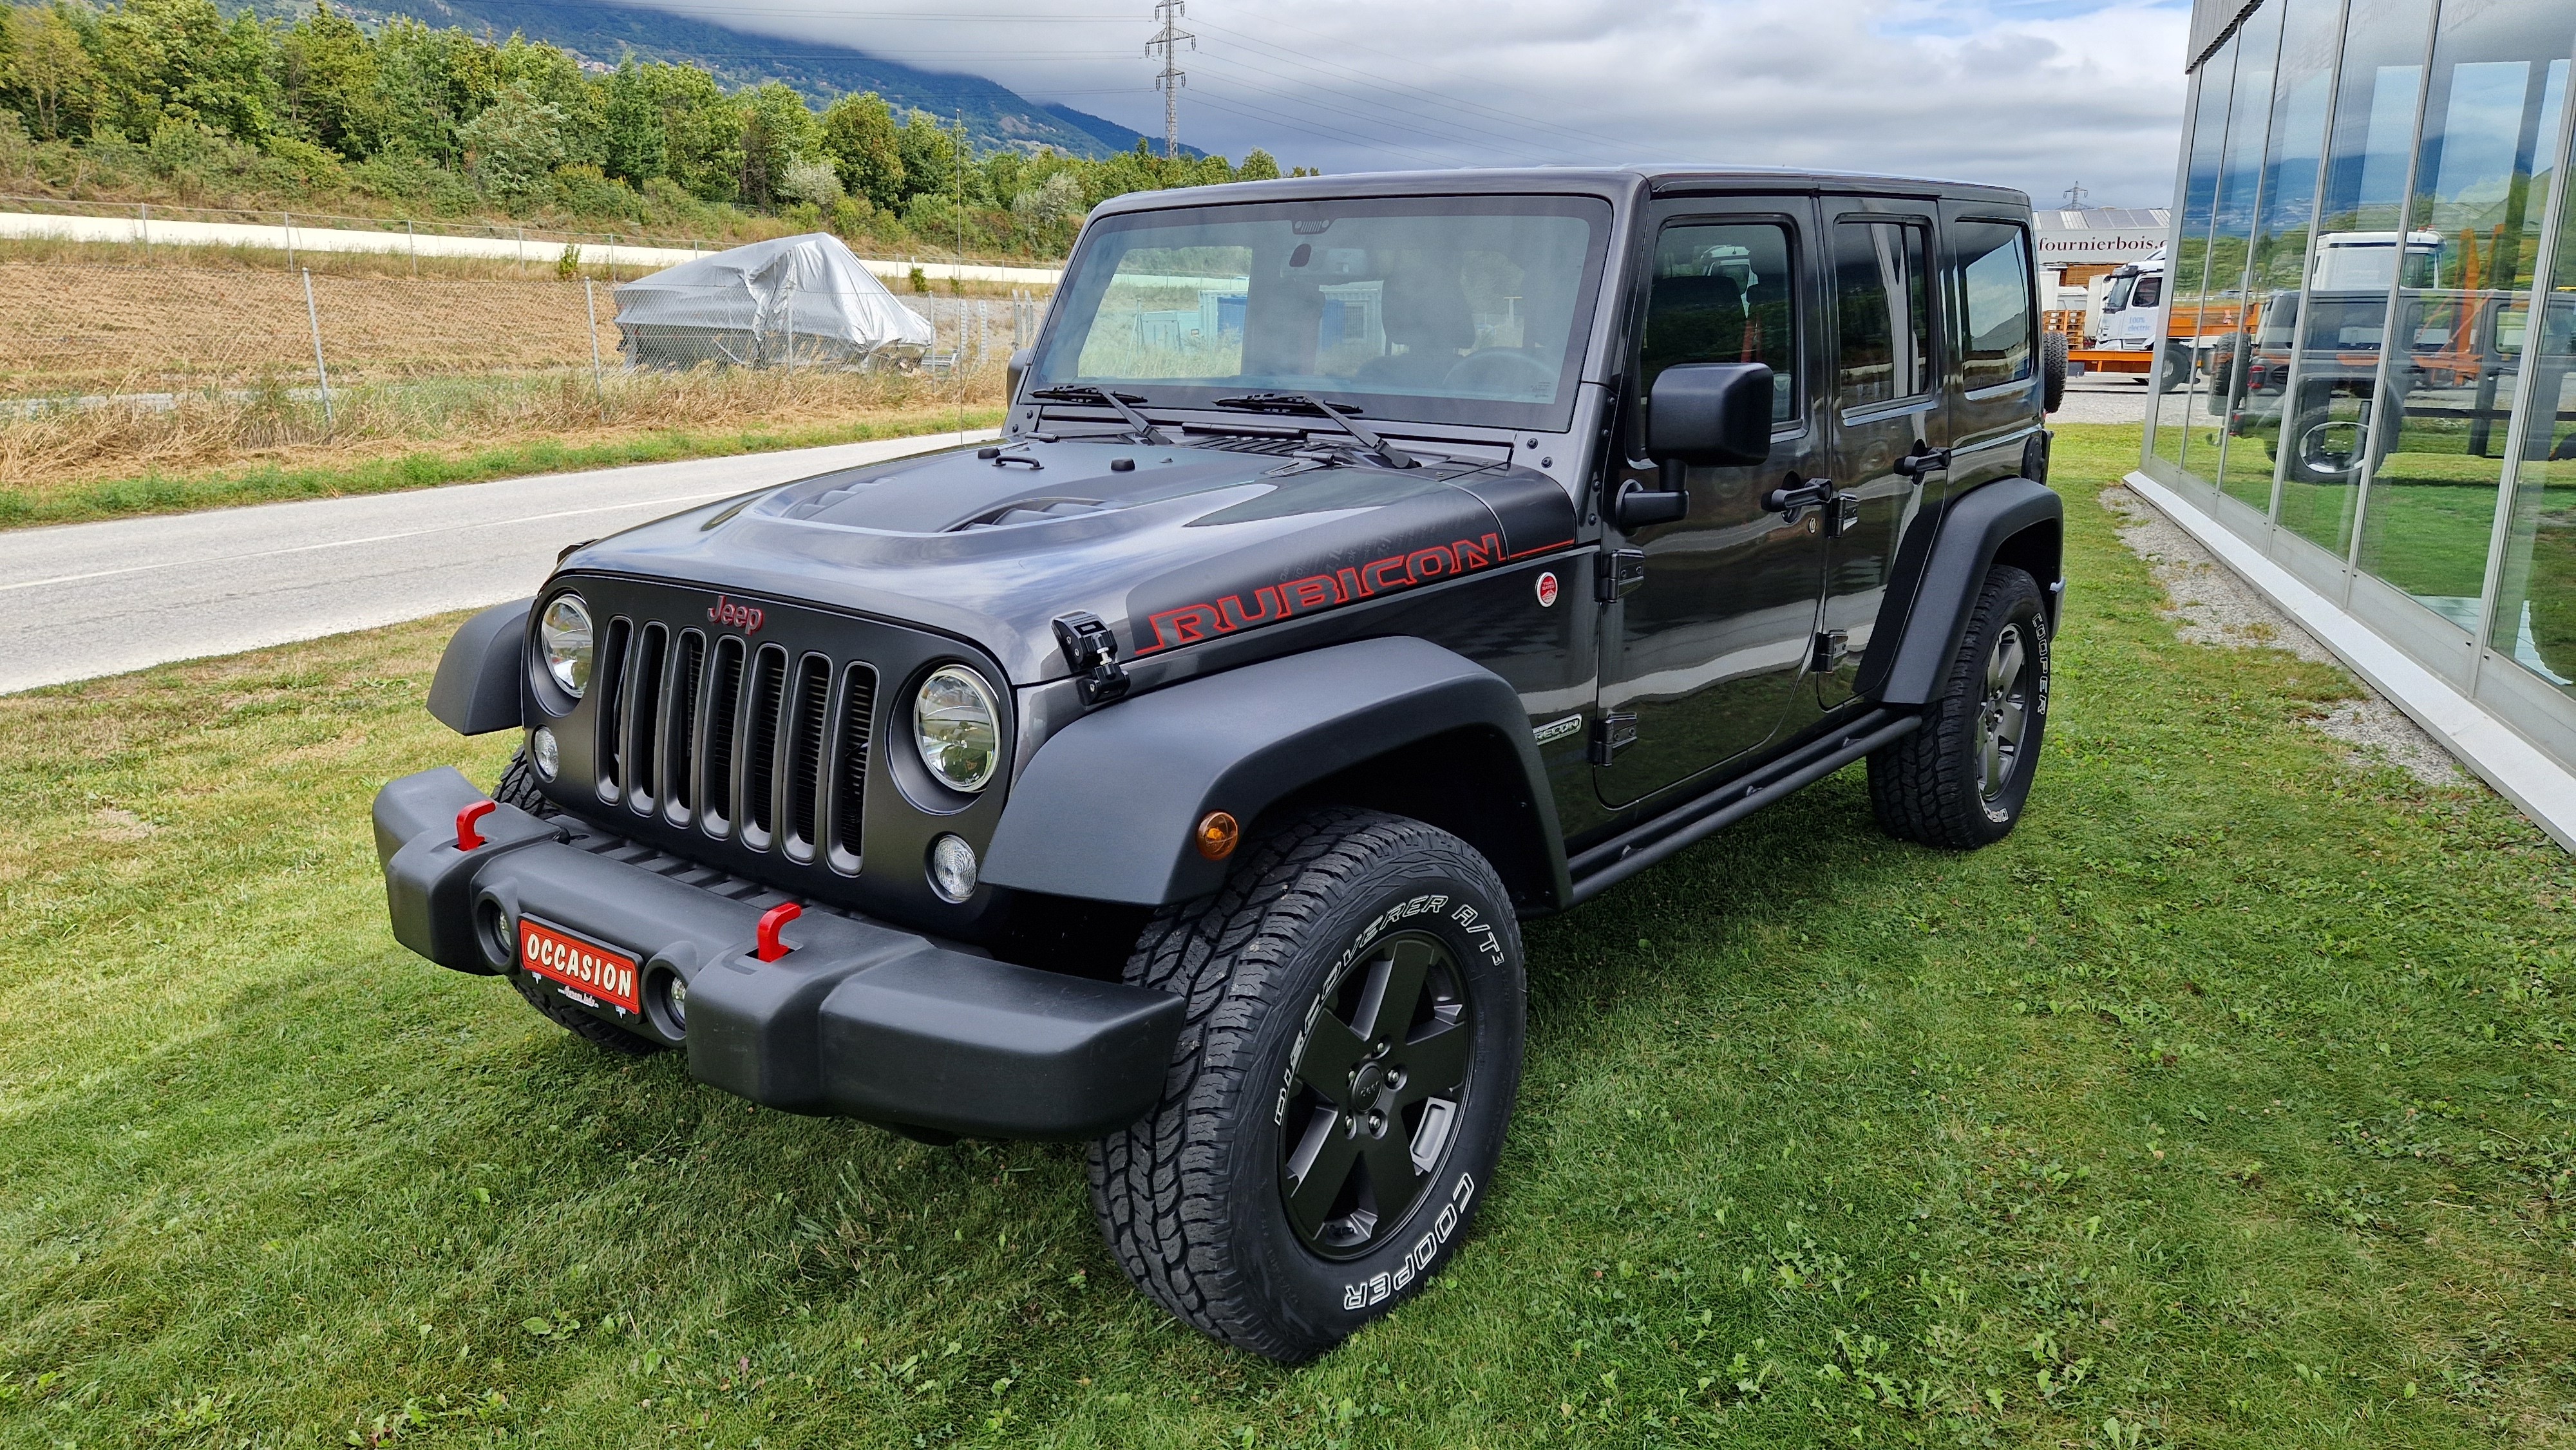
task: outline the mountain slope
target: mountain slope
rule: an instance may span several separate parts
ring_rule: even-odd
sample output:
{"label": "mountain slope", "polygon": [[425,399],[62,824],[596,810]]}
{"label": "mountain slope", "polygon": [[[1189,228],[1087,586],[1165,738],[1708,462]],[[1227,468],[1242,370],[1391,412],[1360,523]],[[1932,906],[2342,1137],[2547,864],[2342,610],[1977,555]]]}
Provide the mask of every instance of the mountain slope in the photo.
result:
{"label": "mountain slope", "polygon": [[1140,133],[1070,107],[1034,102],[982,76],[921,70],[850,48],[738,31],[700,20],[647,9],[605,4],[553,4],[538,0],[358,0],[334,7],[368,24],[402,13],[436,26],[504,36],[513,31],[560,47],[595,65],[613,66],[630,50],[640,59],[691,63],[705,68],[730,86],[780,80],[820,104],[843,93],[875,91],[902,113],[913,107],[945,117],[959,113],[978,148],[1033,150],[1044,145],[1094,159],[1134,147]]}

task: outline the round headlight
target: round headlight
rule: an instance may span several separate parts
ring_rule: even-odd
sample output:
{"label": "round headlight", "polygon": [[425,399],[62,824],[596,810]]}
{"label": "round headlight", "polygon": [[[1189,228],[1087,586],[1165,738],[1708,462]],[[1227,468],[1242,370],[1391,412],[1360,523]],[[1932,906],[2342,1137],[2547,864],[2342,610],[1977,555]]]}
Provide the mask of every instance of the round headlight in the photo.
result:
{"label": "round headlight", "polygon": [[539,627],[541,651],[548,671],[557,685],[576,698],[583,695],[591,678],[593,652],[593,625],[585,605],[576,594],[557,595],[545,608]]}
{"label": "round headlight", "polygon": [[998,765],[1001,734],[998,708],[991,691],[978,673],[953,664],[933,672],[920,687],[913,706],[916,740],[921,757],[936,778],[952,789],[969,793],[981,789],[990,781]]}

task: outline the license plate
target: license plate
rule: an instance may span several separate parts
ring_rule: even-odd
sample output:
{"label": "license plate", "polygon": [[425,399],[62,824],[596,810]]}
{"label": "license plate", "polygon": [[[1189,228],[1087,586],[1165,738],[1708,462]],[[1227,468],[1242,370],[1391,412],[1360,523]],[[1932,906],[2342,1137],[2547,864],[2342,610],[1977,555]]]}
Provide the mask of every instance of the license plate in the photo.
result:
{"label": "license plate", "polygon": [[641,1010],[637,990],[637,964],[632,958],[523,917],[520,927],[520,956],[523,967],[574,992],[633,1014]]}

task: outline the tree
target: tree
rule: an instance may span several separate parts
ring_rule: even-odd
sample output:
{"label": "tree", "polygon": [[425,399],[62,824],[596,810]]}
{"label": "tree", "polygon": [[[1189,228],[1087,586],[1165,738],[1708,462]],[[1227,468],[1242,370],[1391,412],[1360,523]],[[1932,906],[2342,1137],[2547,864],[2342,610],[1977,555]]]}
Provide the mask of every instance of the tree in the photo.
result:
{"label": "tree", "polygon": [[513,83],[472,121],[457,129],[457,141],[465,150],[476,177],[495,195],[515,200],[525,198],[547,187],[553,168],[564,163],[564,115],[559,107],[534,100],[522,86]]}
{"label": "tree", "polygon": [[896,126],[886,103],[874,92],[843,96],[834,101],[822,117],[822,146],[833,162],[845,188],[883,211],[898,208],[905,195],[906,170]]}
{"label": "tree", "polygon": [[10,48],[9,88],[22,99],[39,139],[56,139],[74,122],[86,124],[101,78],[78,33],[61,12],[53,8],[24,8],[13,5],[7,13],[5,34]]}
{"label": "tree", "polygon": [[961,159],[969,153],[962,130],[953,131],[927,112],[914,110],[896,132],[898,149],[903,165],[903,196],[905,201],[926,194],[954,195],[958,188]]}
{"label": "tree", "polygon": [[1237,179],[1246,181],[1276,179],[1282,176],[1277,162],[1266,150],[1255,148],[1247,153],[1241,166],[1237,172]]}
{"label": "tree", "polygon": [[821,130],[802,95],[780,82],[768,81],[737,94],[735,98],[743,113],[741,179],[740,196],[755,206],[768,206],[783,194],[782,185],[788,170],[797,160],[820,155]]}
{"label": "tree", "polygon": [[194,121],[245,142],[260,143],[270,134],[276,112],[276,83],[269,64],[274,50],[264,24],[247,11],[228,22],[211,0],[131,0],[100,15],[90,36],[90,50],[102,76],[100,119],[132,140],[148,140],[166,115]]}
{"label": "tree", "polygon": [[668,136],[663,111],[654,98],[643,73],[630,52],[605,84],[602,108],[605,142],[602,168],[606,174],[637,183],[666,174],[668,162]]}
{"label": "tree", "polygon": [[738,195],[742,165],[743,115],[735,100],[724,93],[711,74],[696,67],[657,62],[639,67],[646,89],[663,113],[667,150],[667,175],[698,199],[711,202],[730,201]]}
{"label": "tree", "polygon": [[288,124],[319,143],[354,161],[380,150],[385,139],[381,76],[374,45],[358,25],[322,1],[313,14],[278,37],[283,74],[282,101]]}

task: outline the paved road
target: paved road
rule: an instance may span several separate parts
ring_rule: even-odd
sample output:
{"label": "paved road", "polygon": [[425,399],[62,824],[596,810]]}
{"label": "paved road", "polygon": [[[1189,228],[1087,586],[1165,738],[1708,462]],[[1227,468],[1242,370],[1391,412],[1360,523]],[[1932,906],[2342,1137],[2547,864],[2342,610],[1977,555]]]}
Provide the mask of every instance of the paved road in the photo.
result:
{"label": "paved road", "polygon": [[[79,241],[171,245],[224,245],[311,252],[356,252],[471,257],[532,263],[551,268],[568,240],[560,234],[496,236],[457,236],[382,229],[339,229],[299,224],[270,225],[174,220],[165,213],[146,216],[138,209],[135,215],[85,216],[0,212],[0,238],[53,237]],[[933,257],[861,260],[879,278],[903,280],[917,264],[929,277],[1052,287],[1060,280],[1061,269],[962,263]],[[588,264],[662,268],[709,254],[707,250],[581,240],[580,259]]]}
{"label": "paved road", "polygon": [[577,472],[363,497],[309,501],[0,533],[0,693],[136,670],[179,660],[226,654],[508,600],[534,592],[564,544],[601,536],[712,499],[829,470],[875,462],[949,444],[954,433],[736,457]]}
{"label": "paved road", "polygon": [[2141,423],[2145,418],[2152,392],[2144,382],[2113,375],[2089,375],[2070,379],[2062,409],[2051,416],[2054,423]]}

